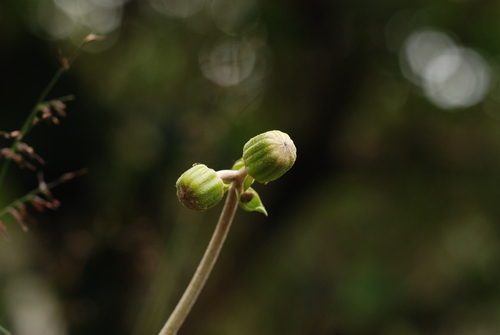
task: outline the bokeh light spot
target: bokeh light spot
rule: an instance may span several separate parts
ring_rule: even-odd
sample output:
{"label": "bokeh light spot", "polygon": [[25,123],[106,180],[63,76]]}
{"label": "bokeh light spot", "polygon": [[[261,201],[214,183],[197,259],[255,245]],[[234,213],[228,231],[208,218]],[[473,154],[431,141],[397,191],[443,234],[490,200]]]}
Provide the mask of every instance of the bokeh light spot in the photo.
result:
{"label": "bokeh light spot", "polygon": [[430,61],[444,52],[450,49],[455,48],[455,44],[451,38],[446,34],[435,31],[424,31],[416,31],[407,38],[403,46],[402,53],[404,65],[407,64],[410,68],[403,67],[403,71],[407,78],[416,83],[419,84],[423,78],[423,74]]}
{"label": "bokeh light spot", "polygon": [[[82,35],[82,30],[84,36],[90,31],[100,34],[108,34],[116,30],[121,24],[123,13],[123,7],[128,0],[39,0],[33,22],[33,27],[35,31],[50,38],[62,39],[65,38],[72,38],[78,35]],[[81,41],[80,37],[77,41]]]}
{"label": "bokeh light spot", "polygon": [[481,56],[475,52],[469,49],[460,49],[458,52],[444,53],[430,62],[425,74],[424,90],[427,96],[437,105],[443,108],[449,108],[466,107],[471,106],[481,101],[488,91],[490,83],[490,68]]}
{"label": "bokeh light spot", "polygon": [[412,33],[406,40],[401,51],[401,68],[407,78],[422,88],[426,97],[437,106],[444,109],[453,109],[469,107],[482,101],[489,89],[491,80],[491,68],[483,57],[474,50],[457,45],[450,36],[442,32],[431,30],[422,30]]}
{"label": "bokeh light spot", "polygon": [[222,86],[231,86],[239,83],[250,76],[254,68],[256,60],[256,53],[252,45],[243,41],[236,39],[223,39],[211,48],[202,50],[199,55],[199,61],[201,69],[206,78]]}

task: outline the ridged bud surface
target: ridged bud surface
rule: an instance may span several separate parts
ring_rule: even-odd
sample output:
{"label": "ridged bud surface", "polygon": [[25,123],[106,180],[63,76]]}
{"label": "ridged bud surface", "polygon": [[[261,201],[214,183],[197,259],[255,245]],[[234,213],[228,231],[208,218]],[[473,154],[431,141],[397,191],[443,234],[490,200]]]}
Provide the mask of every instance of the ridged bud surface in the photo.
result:
{"label": "ridged bud surface", "polygon": [[182,174],[176,182],[177,196],[182,204],[189,209],[197,211],[203,211],[214,206],[223,198],[224,192],[224,183],[214,170],[209,168],[203,164],[199,164],[194,166]]}
{"label": "ridged bud surface", "polygon": [[256,180],[262,183],[266,183],[275,180],[281,176],[292,167],[296,159],[296,148],[289,135],[277,130],[273,130],[258,135],[249,140],[244,146],[243,151],[243,158],[247,173]]}

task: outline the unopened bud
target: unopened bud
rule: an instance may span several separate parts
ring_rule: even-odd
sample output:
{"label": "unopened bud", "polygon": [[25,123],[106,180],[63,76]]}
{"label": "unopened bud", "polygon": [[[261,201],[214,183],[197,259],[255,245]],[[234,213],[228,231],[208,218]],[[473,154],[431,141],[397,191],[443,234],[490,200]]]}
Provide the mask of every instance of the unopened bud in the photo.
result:
{"label": "unopened bud", "polygon": [[249,140],[244,146],[243,151],[243,158],[247,173],[256,180],[262,183],[266,183],[275,180],[281,176],[292,167],[296,159],[296,148],[289,135],[277,130],[273,130],[258,135]]}
{"label": "unopened bud", "polygon": [[223,198],[224,192],[224,185],[223,181],[214,170],[209,168],[203,164],[197,164],[182,174],[176,182],[177,196],[182,204],[189,209],[197,211],[203,211],[214,206]]}
{"label": "unopened bud", "polygon": [[250,190],[248,190],[244,192],[240,195],[239,201],[243,203],[247,203],[251,201],[254,198],[255,194],[255,193]]}

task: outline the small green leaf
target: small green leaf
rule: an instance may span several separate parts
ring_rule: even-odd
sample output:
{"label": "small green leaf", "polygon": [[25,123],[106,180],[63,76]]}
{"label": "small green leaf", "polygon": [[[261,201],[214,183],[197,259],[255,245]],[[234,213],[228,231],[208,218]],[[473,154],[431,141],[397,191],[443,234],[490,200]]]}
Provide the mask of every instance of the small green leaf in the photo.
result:
{"label": "small green leaf", "polygon": [[247,191],[253,183],[255,180],[254,178],[249,175],[248,174],[245,178],[244,183],[244,191]]}
{"label": "small green leaf", "polygon": [[239,204],[241,208],[247,211],[256,211],[268,216],[267,212],[257,192],[253,188],[249,187],[246,191],[240,194],[240,192],[236,191],[237,193]]}
{"label": "small green leaf", "polygon": [[243,158],[241,158],[237,160],[233,165],[232,170],[239,170],[245,166],[244,163]]}

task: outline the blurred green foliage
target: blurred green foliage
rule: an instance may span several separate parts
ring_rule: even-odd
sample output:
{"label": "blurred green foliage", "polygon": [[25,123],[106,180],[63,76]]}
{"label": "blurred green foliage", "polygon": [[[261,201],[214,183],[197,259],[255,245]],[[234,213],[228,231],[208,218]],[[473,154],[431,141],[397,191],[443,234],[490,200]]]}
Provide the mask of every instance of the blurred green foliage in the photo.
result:
{"label": "blurred green foliage", "polygon": [[[0,243],[0,324],[16,334],[157,334],[193,273],[214,227],[222,205],[203,213],[191,213],[177,202],[174,185],[179,175],[197,161],[217,170],[229,168],[242,154],[242,145],[254,135],[274,128],[288,133],[297,145],[298,158],[294,167],[276,182],[256,187],[269,213],[267,218],[257,213],[237,212],[235,223],[213,273],[180,334],[228,334],[449,335],[496,334],[500,332],[500,123],[500,92],[497,84],[500,49],[500,2],[472,0],[405,1],[222,1],[9,0],[0,2],[0,131],[18,130],[57,67],[58,49],[67,56],[91,29],[109,36],[105,42],[89,45],[49,96],[75,95],[60,126],[40,125],[25,139],[48,164],[42,167],[46,181],[87,166],[89,173],[53,191],[63,205],[57,212],[33,213],[37,221],[25,235],[11,218],[3,219],[15,241]],[[458,46],[476,52],[487,64],[487,90],[474,103],[453,97],[465,105],[445,108],[433,99],[451,86],[430,92],[423,75],[416,79],[405,70],[407,38],[424,28],[447,36]],[[12,166],[0,200],[4,204],[38,185],[35,173]],[[426,74],[434,85],[456,59],[443,53],[445,63]],[[463,88],[457,78],[455,92]]]}

